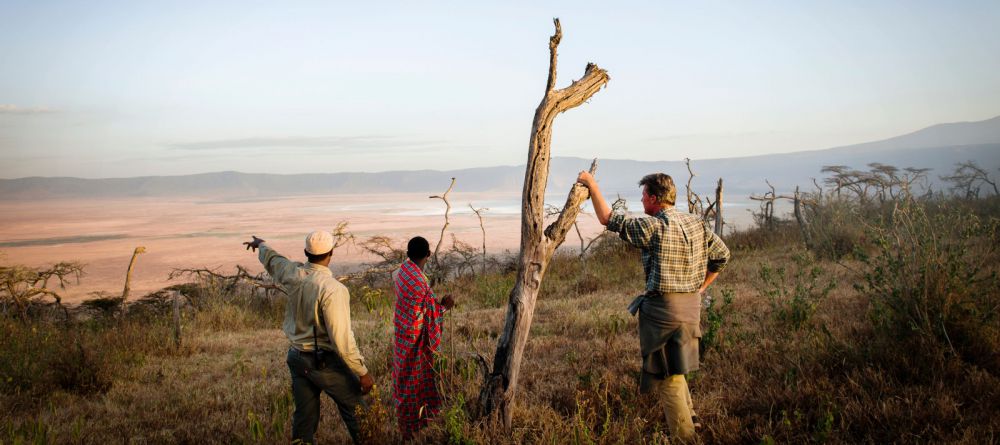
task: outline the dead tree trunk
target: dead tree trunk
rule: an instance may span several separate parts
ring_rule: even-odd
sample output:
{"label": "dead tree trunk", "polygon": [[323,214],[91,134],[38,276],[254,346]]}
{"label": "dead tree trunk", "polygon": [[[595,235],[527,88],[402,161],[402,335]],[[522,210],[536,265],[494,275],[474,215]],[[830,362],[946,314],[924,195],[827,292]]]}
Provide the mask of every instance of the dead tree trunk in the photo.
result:
{"label": "dead tree trunk", "polygon": [[807,248],[812,248],[811,238],[802,212],[802,205],[803,205],[799,189],[797,185],[794,196],[794,215],[802,237],[803,241]]}
{"label": "dead tree trunk", "polygon": [[124,306],[129,296],[130,292],[130,286],[132,275],[136,261],[138,256],[146,251],[145,247],[140,246],[135,248],[127,270],[124,287],[121,299],[121,306],[124,310]]}
{"label": "dead tree trunk", "polygon": [[[607,72],[593,64],[588,64],[582,78],[563,89],[555,89],[557,61],[557,51],[562,35],[559,19],[554,19],[555,31],[549,42],[550,60],[547,85],[543,98],[534,115],[522,196],[522,216],[520,249],[516,281],[510,293],[504,328],[498,342],[492,370],[486,377],[480,396],[481,414],[499,417],[507,429],[511,427],[512,414],[511,407],[516,391],[523,352],[528,336],[537,297],[546,268],[556,248],[561,244],[580,211],[580,206],[589,196],[588,189],[575,183],[557,220],[544,229],[544,198],[549,171],[552,124],[558,114],[582,104],[605,86],[609,79]],[[591,167],[592,173],[596,168],[596,160]]]}
{"label": "dead tree trunk", "polygon": [[175,348],[179,348],[181,343],[181,337],[180,296],[180,292],[175,291],[173,294],[173,333],[175,345]]}
{"label": "dead tree trunk", "polygon": [[723,227],[724,223],[722,206],[723,202],[723,182],[722,178],[719,178],[716,191],[715,204],[715,217],[714,230],[717,236],[721,237],[723,234]]}
{"label": "dead tree trunk", "polygon": [[767,225],[769,229],[773,229],[774,223],[774,212],[775,200],[777,197],[774,186],[770,184],[766,178],[765,181],[770,189],[770,195],[772,199],[767,203],[767,211],[766,217]]}
{"label": "dead tree trunk", "polygon": [[701,214],[699,208],[701,205],[701,199],[692,189],[691,184],[693,179],[696,175],[692,170],[689,158],[685,158],[685,163],[689,173],[689,177],[686,186],[686,195],[689,213],[696,214]]}

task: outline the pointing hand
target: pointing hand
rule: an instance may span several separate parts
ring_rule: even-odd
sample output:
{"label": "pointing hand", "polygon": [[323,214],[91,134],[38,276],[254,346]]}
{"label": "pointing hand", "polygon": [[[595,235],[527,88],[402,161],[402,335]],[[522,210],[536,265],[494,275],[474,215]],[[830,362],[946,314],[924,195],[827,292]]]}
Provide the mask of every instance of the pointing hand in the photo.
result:
{"label": "pointing hand", "polygon": [[246,250],[252,250],[254,253],[260,245],[266,241],[255,236],[252,236],[252,242],[243,242],[242,244],[246,246]]}

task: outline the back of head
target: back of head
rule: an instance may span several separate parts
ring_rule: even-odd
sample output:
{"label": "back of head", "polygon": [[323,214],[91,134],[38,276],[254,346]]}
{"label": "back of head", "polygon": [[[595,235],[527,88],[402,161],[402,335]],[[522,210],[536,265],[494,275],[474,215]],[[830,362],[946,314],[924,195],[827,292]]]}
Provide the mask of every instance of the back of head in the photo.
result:
{"label": "back of head", "polygon": [[305,253],[309,262],[315,263],[320,262],[331,256],[334,245],[333,235],[330,232],[321,230],[310,233],[305,240]]}
{"label": "back of head", "polygon": [[418,236],[409,240],[407,247],[407,257],[412,261],[416,262],[424,259],[430,256],[429,242],[423,237]]}
{"label": "back of head", "polygon": [[646,193],[656,198],[660,204],[674,206],[676,201],[676,187],[673,180],[669,175],[662,173],[654,173],[645,176],[639,181],[639,185],[646,187]]}

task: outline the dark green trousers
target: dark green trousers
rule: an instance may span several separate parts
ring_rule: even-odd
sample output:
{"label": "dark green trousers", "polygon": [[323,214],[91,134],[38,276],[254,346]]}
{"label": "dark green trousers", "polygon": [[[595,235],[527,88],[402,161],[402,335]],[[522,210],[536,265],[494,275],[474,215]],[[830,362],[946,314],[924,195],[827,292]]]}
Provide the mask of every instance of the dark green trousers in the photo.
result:
{"label": "dark green trousers", "polygon": [[295,407],[292,423],[292,440],[304,443],[315,444],[314,438],[320,419],[320,403],[321,393],[326,393],[337,405],[340,414],[354,443],[359,443],[359,425],[357,415],[357,409],[365,404],[358,377],[350,370],[337,353],[330,351],[324,353],[326,365],[323,369],[317,369],[314,353],[302,352],[290,347],[286,359],[291,375],[293,396]]}

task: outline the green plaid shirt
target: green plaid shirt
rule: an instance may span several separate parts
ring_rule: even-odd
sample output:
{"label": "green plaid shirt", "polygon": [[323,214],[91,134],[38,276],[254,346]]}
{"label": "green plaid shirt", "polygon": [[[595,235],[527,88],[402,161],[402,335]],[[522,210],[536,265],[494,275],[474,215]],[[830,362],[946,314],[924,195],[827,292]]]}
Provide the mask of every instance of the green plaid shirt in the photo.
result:
{"label": "green plaid shirt", "polygon": [[730,252],[720,238],[707,228],[698,216],[677,211],[673,206],[663,210],[653,217],[628,218],[622,213],[613,213],[607,225],[607,230],[617,232],[621,239],[640,249],[646,280],[646,290],[667,293],[696,292],[703,282],[707,272],[719,272],[724,269],[730,257]]}

